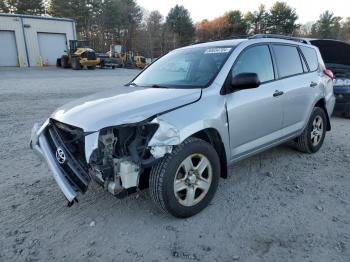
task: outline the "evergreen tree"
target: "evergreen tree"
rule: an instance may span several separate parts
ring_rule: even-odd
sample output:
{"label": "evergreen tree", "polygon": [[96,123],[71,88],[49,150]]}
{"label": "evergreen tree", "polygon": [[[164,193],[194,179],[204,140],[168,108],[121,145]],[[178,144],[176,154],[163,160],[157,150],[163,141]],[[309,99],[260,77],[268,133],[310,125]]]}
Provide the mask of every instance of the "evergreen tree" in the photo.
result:
{"label": "evergreen tree", "polygon": [[8,13],[10,12],[7,2],[4,0],[0,0],[0,13]]}
{"label": "evergreen tree", "polygon": [[226,13],[225,16],[226,17],[228,26],[226,31],[227,31],[224,37],[226,38],[233,37],[245,37],[247,34],[248,29],[248,25],[241,12],[242,11],[237,10],[233,10]]}
{"label": "evergreen tree", "polygon": [[159,11],[152,11],[149,15],[146,21],[146,27],[148,39],[148,46],[149,52],[148,56],[152,58],[157,57],[158,57],[163,54],[162,41],[162,25],[163,17],[160,13]]}
{"label": "evergreen tree", "polygon": [[16,4],[15,3],[16,13],[21,14],[35,15],[39,15],[44,14],[44,5],[42,0],[18,0]]}
{"label": "evergreen tree", "polygon": [[248,26],[248,29],[249,33],[254,34],[259,34],[266,33],[267,29],[268,19],[269,15],[265,8],[265,5],[261,4],[258,8],[258,11],[250,12],[250,11],[245,14],[245,18],[244,18]]}
{"label": "evergreen tree", "polygon": [[341,19],[342,18],[334,16],[333,13],[327,10],[328,11],[326,11],[320,15],[319,19],[312,27],[312,35],[313,37],[326,38],[332,38],[336,39],[338,38],[340,34],[341,27],[340,23]]}
{"label": "evergreen tree", "polygon": [[297,27],[295,23],[298,18],[298,17],[294,8],[289,7],[285,2],[276,2],[271,8],[268,17],[267,32],[269,33],[276,34],[280,34],[291,35]]}
{"label": "evergreen tree", "polygon": [[75,20],[77,24],[77,30],[79,33],[83,32],[87,29],[89,22],[91,14],[89,12],[89,6],[88,8],[89,1],[87,0],[64,0],[66,1],[58,0],[51,0],[49,7],[49,12],[52,16],[59,17],[70,18]]}
{"label": "evergreen tree", "polygon": [[192,19],[191,19],[189,11],[182,6],[177,5],[171,9],[168,14],[166,19],[166,23],[168,28],[173,34],[173,48],[179,46],[183,46],[187,45],[191,43],[194,37],[195,33],[195,28]]}

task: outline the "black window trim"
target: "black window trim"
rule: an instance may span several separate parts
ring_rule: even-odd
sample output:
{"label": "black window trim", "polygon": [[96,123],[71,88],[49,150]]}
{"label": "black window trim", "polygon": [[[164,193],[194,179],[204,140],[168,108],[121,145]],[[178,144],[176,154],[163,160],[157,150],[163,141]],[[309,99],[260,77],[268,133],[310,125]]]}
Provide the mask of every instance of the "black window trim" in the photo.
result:
{"label": "black window trim", "polygon": [[304,73],[308,73],[310,72],[310,68],[304,55],[302,52],[301,48],[300,47],[299,45],[297,49],[298,49],[299,56],[302,61],[302,65],[304,68],[304,63],[306,67],[305,69],[308,71],[304,71]]}
{"label": "black window trim", "polygon": [[[310,73],[313,72],[317,72],[320,68],[320,63],[318,55],[314,47],[306,46],[299,46],[299,48],[300,52],[304,59],[304,60],[306,63],[308,67]],[[302,47],[309,48],[313,50],[315,52],[317,61],[317,66],[316,70],[311,71],[310,68],[310,67],[304,54],[301,48]]]}

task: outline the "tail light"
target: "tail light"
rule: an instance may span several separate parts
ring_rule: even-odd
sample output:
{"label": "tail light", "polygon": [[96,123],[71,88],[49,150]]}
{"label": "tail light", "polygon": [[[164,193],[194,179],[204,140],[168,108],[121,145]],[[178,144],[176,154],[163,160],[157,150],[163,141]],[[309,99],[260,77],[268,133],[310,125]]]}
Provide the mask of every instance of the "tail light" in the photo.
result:
{"label": "tail light", "polygon": [[332,79],[334,79],[334,75],[332,71],[328,69],[325,69],[324,72],[324,74],[331,78]]}

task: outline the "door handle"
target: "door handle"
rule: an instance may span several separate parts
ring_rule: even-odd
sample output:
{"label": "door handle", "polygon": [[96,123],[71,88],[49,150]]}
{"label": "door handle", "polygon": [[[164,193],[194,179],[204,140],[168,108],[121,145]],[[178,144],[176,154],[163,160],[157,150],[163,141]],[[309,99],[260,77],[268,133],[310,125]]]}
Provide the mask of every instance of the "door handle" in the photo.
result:
{"label": "door handle", "polygon": [[276,90],[273,95],[275,97],[277,97],[282,95],[285,93],[282,91]]}
{"label": "door handle", "polygon": [[311,82],[310,85],[310,87],[315,87],[319,84],[315,82]]}

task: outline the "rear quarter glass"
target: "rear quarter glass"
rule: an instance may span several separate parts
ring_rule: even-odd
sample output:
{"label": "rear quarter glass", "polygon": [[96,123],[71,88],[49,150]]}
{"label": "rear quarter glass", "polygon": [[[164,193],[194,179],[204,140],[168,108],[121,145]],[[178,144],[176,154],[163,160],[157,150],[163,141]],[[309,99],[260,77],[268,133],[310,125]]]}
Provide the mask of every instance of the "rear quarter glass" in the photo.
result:
{"label": "rear quarter glass", "polygon": [[314,48],[302,46],[300,46],[300,48],[304,56],[309,67],[310,71],[316,71],[318,68],[319,63],[318,61],[317,54]]}

